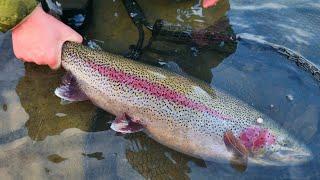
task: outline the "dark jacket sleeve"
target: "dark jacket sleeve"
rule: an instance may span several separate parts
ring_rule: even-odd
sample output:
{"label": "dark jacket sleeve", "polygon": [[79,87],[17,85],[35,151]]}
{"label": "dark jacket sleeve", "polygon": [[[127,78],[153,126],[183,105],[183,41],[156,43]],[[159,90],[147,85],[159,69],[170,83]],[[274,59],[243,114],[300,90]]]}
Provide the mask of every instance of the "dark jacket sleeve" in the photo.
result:
{"label": "dark jacket sleeve", "polygon": [[31,13],[33,9],[37,6],[38,2],[35,0],[0,0],[0,32],[5,32],[9,30],[19,23],[22,20],[29,14]]}

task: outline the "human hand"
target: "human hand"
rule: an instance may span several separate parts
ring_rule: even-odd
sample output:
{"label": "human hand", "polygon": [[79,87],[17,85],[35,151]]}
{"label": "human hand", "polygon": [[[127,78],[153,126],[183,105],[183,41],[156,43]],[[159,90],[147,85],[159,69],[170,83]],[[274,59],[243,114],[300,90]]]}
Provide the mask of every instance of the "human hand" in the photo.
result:
{"label": "human hand", "polygon": [[208,8],[212,6],[215,6],[219,0],[203,0],[202,6],[205,8]]}
{"label": "human hand", "polygon": [[24,61],[29,62],[33,62],[39,65],[48,65],[50,68],[55,69],[59,68],[61,64],[61,56],[62,46],[65,41],[72,41],[76,42],[81,43],[83,39],[78,33],[52,16],[46,13],[42,10],[41,6],[37,6],[33,12],[29,16],[13,29],[12,34],[13,47],[14,53],[16,57]]}

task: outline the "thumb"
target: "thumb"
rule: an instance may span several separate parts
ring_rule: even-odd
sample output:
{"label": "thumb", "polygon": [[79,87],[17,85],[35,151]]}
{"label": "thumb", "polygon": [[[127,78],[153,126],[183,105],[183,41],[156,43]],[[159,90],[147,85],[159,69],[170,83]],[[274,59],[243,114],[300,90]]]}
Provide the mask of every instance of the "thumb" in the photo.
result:
{"label": "thumb", "polygon": [[215,6],[219,0],[203,0],[202,6],[205,8],[208,8],[212,6]]}
{"label": "thumb", "polygon": [[58,69],[61,65],[61,61],[62,49],[63,45],[66,41],[70,41],[80,43],[82,43],[83,39],[82,36],[72,29],[68,27],[67,28],[69,29],[64,30],[63,34],[62,32],[62,37],[60,39],[57,44],[57,54],[56,52],[57,57],[57,61],[55,61],[51,64],[48,64],[51,69]]}

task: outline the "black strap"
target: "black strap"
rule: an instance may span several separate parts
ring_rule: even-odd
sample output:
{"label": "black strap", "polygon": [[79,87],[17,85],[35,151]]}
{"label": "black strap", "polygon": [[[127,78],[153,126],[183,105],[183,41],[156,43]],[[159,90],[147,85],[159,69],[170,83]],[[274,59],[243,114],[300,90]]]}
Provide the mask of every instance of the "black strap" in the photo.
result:
{"label": "black strap", "polygon": [[46,1],[47,0],[40,0],[40,2],[44,11],[48,13],[50,10],[50,9]]}

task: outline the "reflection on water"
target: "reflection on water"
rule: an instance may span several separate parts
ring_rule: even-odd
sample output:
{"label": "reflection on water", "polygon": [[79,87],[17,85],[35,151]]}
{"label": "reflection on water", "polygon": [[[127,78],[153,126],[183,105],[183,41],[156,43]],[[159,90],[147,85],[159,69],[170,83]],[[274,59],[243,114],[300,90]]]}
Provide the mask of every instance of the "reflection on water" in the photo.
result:
{"label": "reflection on water", "polygon": [[188,175],[191,171],[190,167],[188,166],[189,160],[201,167],[206,167],[205,162],[177,152],[166,147],[161,145],[145,135],[144,133],[135,133],[137,134],[127,135],[126,138],[130,140],[130,145],[126,151],[126,157],[134,169],[147,179],[189,179]]}
{"label": "reflection on water", "polygon": [[[53,95],[54,89],[59,85],[61,74],[61,72],[54,72],[34,65],[26,64],[26,76],[20,80],[16,89],[22,105],[29,115],[29,119],[26,124],[28,131],[28,135],[35,140],[42,140],[48,136],[61,133],[65,129],[74,127],[85,130],[88,130],[88,124],[91,124],[90,118],[95,109],[96,108],[87,102],[61,106],[59,99]],[[67,115],[63,117],[56,116],[57,113],[63,113]],[[77,109],[77,111],[73,110]]]}
{"label": "reflection on water", "polygon": [[[108,51],[118,53],[122,53],[128,50],[129,45],[136,44],[138,37],[138,33],[134,25],[128,15],[121,1],[119,0],[114,1],[94,0],[93,5],[94,10],[92,13],[92,18],[88,26],[87,35],[90,39],[97,39],[103,41],[102,48]],[[182,1],[168,0],[164,0],[160,1],[156,0],[137,0],[142,9],[143,9],[148,21],[152,24],[158,19],[164,19],[172,23],[177,24],[189,25],[197,30],[206,28],[214,24],[218,20],[226,15],[226,13],[229,8],[229,2],[226,0],[221,0],[215,8],[208,10],[204,10],[198,7],[198,3],[193,0]],[[146,39],[150,39],[151,32],[146,31]]]}
{"label": "reflection on water", "polygon": [[103,157],[103,153],[101,152],[96,152],[94,153],[89,154],[85,154],[83,153],[82,155],[90,158],[94,158],[98,160],[106,159]]}
{"label": "reflection on water", "polygon": [[[249,166],[246,172],[242,174],[232,169],[229,165],[203,161],[177,152],[159,144],[143,133],[120,135],[109,129],[110,123],[115,117],[87,102],[83,102],[61,105],[60,100],[52,93],[59,84],[64,70],[52,71],[45,67],[22,63],[14,59],[11,51],[2,51],[11,47],[9,35],[4,43],[0,42],[0,174],[2,178],[57,179],[65,178],[70,179],[191,179],[235,179],[258,178],[262,179],[315,178],[319,175],[318,169],[320,160],[320,155],[317,150],[320,146],[318,129],[320,114],[320,94],[317,83],[305,73],[286,61],[276,53],[256,44],[244,43],[246,42],[218,44],[206,48],[163,41],[156,41],[143,52],[141,62],[159,66],[159,62],[174,61],[188,74],[210,83],[229,92],[270,116],[303,141],[312,149],[315,156],[312,162],[296,167],[261,167]],[[279,44],[287,45],[294,50],[301,51],[307,57],[317,57],[315,50],[307,47],[305,41],[315,48],[315,40],[310,37],[317,25],[309,22],[318,22],[317,16],[308,16],[314,18],[307,22],[302,16],[302,24],[308,24],[310,28],[302,31],[297,28],[293,29],[291,20],[286,20],[285,11],[293,14],[312,8],[312,13],[318,12],[308,5],[304,6],[291,3],[287,1],[262,3],[247,1],[231,1],[231,10],[228,16],[229,4],[228,0],[221,0],[216,8],[205,10],[201,9],[196,1],[148,0],[137,0],[145,11],[148,20],[153,23],[156,19],[161,18],[173,23],[189,25],[196,30],[211,29],[231,34],[238,33],[250,33]],[[127,52],[130,45],[136,43],[138,34],[120,1],[93,0],[94,11],[87,27],[84,31],[87,38],[97,40],[104,50],[120,54]],[[283,43],[283,38],[291,39],[296,45]],[[281,21],[281,26],[274,26],[274,21]],[[287,95],[293,95],[293,100],[288,102]],[[268,32],[270,28],[277,30],[277,33]],[[150,38],[149,32],[146,39]]]}
{"label": "reflection on water", "polygon": [[[190,25],[195,30],[199,30],[203,29],[212,30],[216,32],[227,32],[227,34],[233,34],[226,13],[229,8],[229,2],[225,0],[220,1],[215,8],[207,10],[202,10],[195,1],[174,1],[170,0],[158,1],[154,0],[150,1],[145,1],[141,0],[137,1],[145,12],[148,21],[153,24],[158,19],[164,19],[174,24]],[[236,43],[226,43],[223,45],[218,44],[210,48],[198,49],[189,45],[175,44],[171,42],[160,41],[155,41],[150,48],[145,49],[141,61],[157,66],[159,61],[174,61],[179,64],[182,69],[193,76],[211,83],[212,75],[211,68],[215,67],[225,58],[234,52],[236,47]],[[108,1],[98,0],[93,3],[94,10],[92,20],[89,25],[86,34],[88,38],[97,39],[104,43],[98,43],[107,51],[122,54],[128,51],[129,46],[136,43],[138,39],[138,33],[136,28],[131,21],[121,2],[122,1]],[[146,43],[152,33],[146,30]],[[107,12],[103,7],[111,7]],[[196,9],[201,9],[201,14],[197,13]]]}
{"label": "reflection on water", "polygon": [[[29,137],[35,140],[42,140],[49,136],[56,135],[69,128],[78,128],[84,131],[102,131],[108,128],[106,124],[113,116],[97,112],[97,108],[89,102],[73,103],[66,105],[60,105],[60,99],[53,94],[55,88],[59,86],[63,72],[62,70],[56,71],[52,71],[48,68],[41,67],[31,64],[26,64],[26,73],[25,77],[21,78],[16,88],[16,90],[20,98],[21,103],[25,110],[29,114],[29,118],[25,125],[27,128]],[[59,113],[64,115],[59,117]]]}

